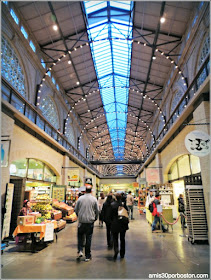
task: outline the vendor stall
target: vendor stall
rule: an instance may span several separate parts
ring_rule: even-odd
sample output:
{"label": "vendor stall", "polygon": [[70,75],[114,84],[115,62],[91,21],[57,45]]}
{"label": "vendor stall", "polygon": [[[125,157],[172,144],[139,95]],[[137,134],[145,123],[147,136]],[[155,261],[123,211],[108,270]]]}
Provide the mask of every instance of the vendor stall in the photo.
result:
{"label": "vendor stall", "polygon": [[[162,217],[162,221],[165,226],[166,224],[168,228],[169,226],[169,225],[166,221],[170,222],[168,223],[173,223],[173,213],[171,208],[169,207],[165,207],[164,209],[163,207],[163,211],[162,214],[164,218],[165,216],[165,221]],[[152,213],[148,210],[150,209],[146,209],[146,218],[148,222],[148,223],[152,224],[154,220],[154,216],[152,216]],[[173,229],[173,225],[171,225],[172,231]]]}

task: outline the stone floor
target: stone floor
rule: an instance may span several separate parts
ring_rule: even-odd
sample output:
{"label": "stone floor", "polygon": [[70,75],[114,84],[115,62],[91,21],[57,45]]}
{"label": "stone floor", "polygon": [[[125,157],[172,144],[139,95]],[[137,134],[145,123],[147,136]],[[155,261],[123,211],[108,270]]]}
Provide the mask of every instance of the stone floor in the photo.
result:
{"label": "stone floor", "polygon": [[[126,232],[126,254],[125,259],[113,261],[113,250],[108,250],[106,244],[106,229],[98,227],[98,222],[95,223],[92,245],[92,255],[93,259],[89,262],[84,262],[83,258],[80,262],[76,262],[77,250],[77,222],[72,224],[67,224],[66,228],[58,233],[58,243],[54,242],[50,244],[45,248],[34,254],[29,251],[24,251],[22,245],[16,246],[13,242],[5,249],[1,259],[2,266],[1,273],[1,279],[110,279],[149,279],[149,274],[161,273],[184,274],[201,274],[210,273],[209,265],[210,261],[210,250],[208,244],[196,244],[192,245],[187,238],[180,228],[179,222],[174,226],[174,230],[167,233],[152,233],[150,225],[146,222],[145,215],[140,215],[135,208],[135,220],[132,220],[129,225],[130,229]],[[210,279],[210,275],[205,279]]]}

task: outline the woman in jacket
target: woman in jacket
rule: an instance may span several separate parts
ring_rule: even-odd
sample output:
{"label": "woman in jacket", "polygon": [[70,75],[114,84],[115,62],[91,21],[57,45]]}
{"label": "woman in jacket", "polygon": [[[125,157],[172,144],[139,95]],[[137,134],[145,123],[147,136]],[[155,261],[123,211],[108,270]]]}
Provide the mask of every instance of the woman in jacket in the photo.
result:
{"label": "woman in jacket", "polygon": [[113,239],[111,231],[111,204],[113,200],[112,195],[108,195],[106,200],[103,206],[101,214],[102,214],[102,218],[106,225],[107,242],[108,249],[113,247]]}
{"label": "woman in jacket", "polygon": [[[111,205],[111,230],[113,237],[114,254],[113,259],[116,260],[117,258],[118,253],[120,252],[120,256],[122,258],[124,258],[125,254],[125,238],[126,230],[128,230],[129,229],[128,224],[128,222],[123,222],[123,220],[119,220],[118,217],[118,210],[119,206],[124,206],[124,207],[128,212],[127,206],[122,203],[121,197],[122,197],[120,193],[117,193],[116,196],[116,201],[112,202]],[[119,248],[118,241],[120,235],[120,250],[119,252]]]}
{"label": "woman in jacket", "polygon": [[180,194],[178,200],[178,212],[180,213],[181,221],[181,226],[182,228],[186,227],[185,216],[184,217],[185,210],[185,206],[184,201],[183,194]]}
{"label": "woman in jacket", "polygon": [[100,194],[100,197],[98,199],[98,203],[99,217],[99,226],[102,227],[103,227],[103,222],[102,215],[101,211],[102,211],[103,204],[105,201],[105,197],[102,191]]}

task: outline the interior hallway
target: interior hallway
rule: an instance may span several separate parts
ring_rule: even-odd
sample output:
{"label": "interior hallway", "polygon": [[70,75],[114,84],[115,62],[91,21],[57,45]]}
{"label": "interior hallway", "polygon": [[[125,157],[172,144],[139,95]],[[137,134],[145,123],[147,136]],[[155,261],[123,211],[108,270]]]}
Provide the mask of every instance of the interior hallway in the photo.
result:
{"label": "interior hallway", "polygon": [[148,279],[149,273],[209,273],[209,245],[205,244],[198,244],[192,245],[187,239],[187,237],[181,237],[182,233],[179,222],[174,226],[174,230],[164,234],[156,233],[152,234],[150,226],[145,219],[145,215],[139,215],[137,209],[135,209],[135,220],[131,221],[129,225],[130,229],[126,232],[126,255],[124,260],[120,260],[119,255],[116,261],[113,261],[113,250],[107,250],[105,225],[102,229],[98,227],[98,220],[95,224],[94,232],[92,242],[92,261],[86,263],[83,260],[79,262],[76,261],[77,251],[77,222],[73,224],[67,224],[66,228],[58,233],[58,243],[54,242],[44,249],[34,254],[30,252],[20,252],[22,245],[19,246],[11,245],[7,247],[2,256],[2,272],[1,279],[15,279],[19,278],[24,279],[97,279],[108,278],[131,279]]}

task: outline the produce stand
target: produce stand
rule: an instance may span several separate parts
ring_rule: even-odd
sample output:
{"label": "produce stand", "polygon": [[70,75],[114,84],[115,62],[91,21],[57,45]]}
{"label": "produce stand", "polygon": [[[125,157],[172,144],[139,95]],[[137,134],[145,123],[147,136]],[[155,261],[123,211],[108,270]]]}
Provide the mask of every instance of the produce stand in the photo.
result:
{"label": "produce stand", "polygon": [[[35,233],[40,233],[40,239],[41,241],[44,237],[46,232],[46,224],[29,224],[25,225],[18,225],[13,233],[13,235],[14,237],[21,233],[23,233],[27,234],[27,233],[31,235],[32,244],[31,248],[32,252],[35,252],[35,246],[36,242],[35,237]],[[53,221],[49,222],[54,224],[54,229],[56,236],[56,241],[57,239],[57,235],[55,230],[57,227],[57,222],[53,220]]]}

